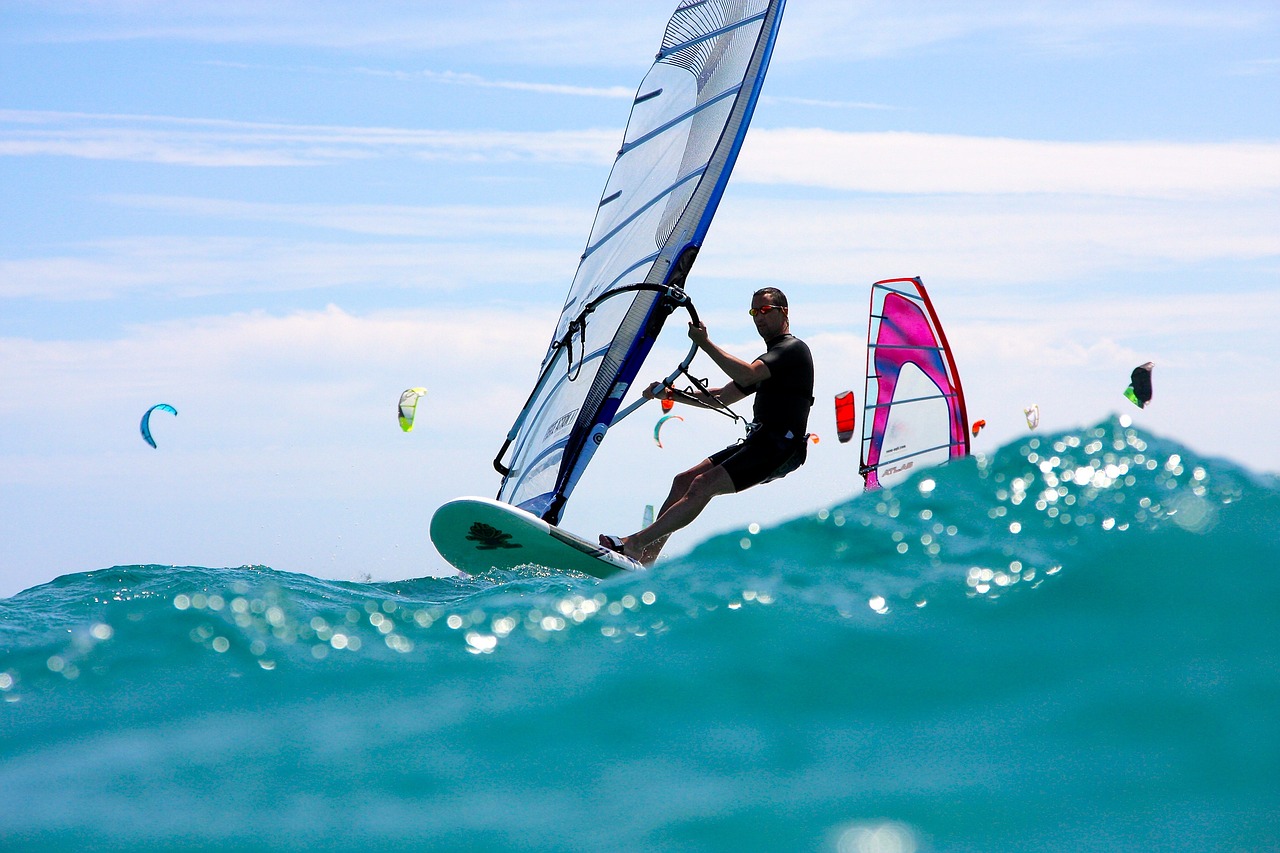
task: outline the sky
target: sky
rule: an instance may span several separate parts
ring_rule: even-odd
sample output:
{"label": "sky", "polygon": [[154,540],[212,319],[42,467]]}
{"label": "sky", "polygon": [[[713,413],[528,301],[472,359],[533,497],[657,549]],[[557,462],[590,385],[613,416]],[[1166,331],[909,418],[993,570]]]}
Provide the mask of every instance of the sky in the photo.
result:
{"label": "sky", "polygon": [[[450,573],[426,532],[434,509],[453,497],[497,493],[492,460],[534,383],[626,123],[630,99],[650,64],[676,0],[355,3],[349,0],[6,1],[0,10],[0,596],[65,575],[117,565],[265,566],[327,578],[392,580]],[[793,331],[812,345],[818,373],[810,463],[785,480],[718,500],[668,547],[676,555],[717,532],[776,524],[859,495],[858,444],[836,442],[831,396],[849,387],[861,398],[869,285],[880,279],[921,275],[950,338],[983,453],[1028,435],[1022,407],[1039,404],[1041,433],[1077,428],[1123,412],[1141,428],[1262,472],[1280,471],[1277,319],[1280,313],[1280,8],[1273,0],[966,2],[790,0],[751,131],[687,287],[716,342],[748,360],[763,350],[746,313],[752,290],[773,284],[789,294]],[[685,410],[653,444],[654,406],[615,426],[570,502],[562,524],[580,535],[632,532],[675,474],[740,436],[728,419]],[[673,322],[639,378],[663,377],[689,344]],[[1154,361],[1154,403],[1141,411],[1122,398],[1133,366]],[[402,433],[393,412],[402,389],[426,386],[414,431]],[[141,413],[163,401],[180,413],[154,415],[155,450],[138,435]],[[722,380],[707,360],[694,363],[716,385]]]}

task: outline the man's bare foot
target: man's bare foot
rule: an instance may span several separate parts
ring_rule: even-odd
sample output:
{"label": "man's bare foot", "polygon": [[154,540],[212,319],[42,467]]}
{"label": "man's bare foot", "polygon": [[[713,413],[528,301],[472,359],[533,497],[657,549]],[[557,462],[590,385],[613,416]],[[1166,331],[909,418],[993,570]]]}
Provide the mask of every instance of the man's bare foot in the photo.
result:
{"label": "man's bare foot", "polygon": [[611,535],[601,534],[599,538],[599,545],[637,562],[643,562],[643,552],[637,553],[632,546],[632,537],[620,537]]}

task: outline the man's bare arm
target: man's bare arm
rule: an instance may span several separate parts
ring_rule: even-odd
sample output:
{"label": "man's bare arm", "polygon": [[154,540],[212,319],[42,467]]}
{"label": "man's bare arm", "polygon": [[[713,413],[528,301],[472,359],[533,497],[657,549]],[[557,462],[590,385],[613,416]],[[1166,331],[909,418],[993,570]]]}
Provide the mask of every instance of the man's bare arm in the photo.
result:
{"label": "man's bare arm", "polygon": [[701,349],[709,355],[713,361],[729,378],[742,387],[750,387],[768,378],[771,374],[769,368],[759,359],[749,363],[742,360],[724,350],[710,340],[705,326],[689,324],[689,337]]}

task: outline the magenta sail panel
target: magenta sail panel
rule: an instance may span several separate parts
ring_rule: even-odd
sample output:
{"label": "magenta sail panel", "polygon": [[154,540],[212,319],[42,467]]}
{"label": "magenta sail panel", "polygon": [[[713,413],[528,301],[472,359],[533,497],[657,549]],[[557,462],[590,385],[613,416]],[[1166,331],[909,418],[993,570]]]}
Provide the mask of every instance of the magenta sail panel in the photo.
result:
{"label": "magenta sail panel", "polygon": [[964,398],[954,360],[938,319],[920,278],[879,281],[872,286],[867,345],[867,378],[863,424],[861,472],[869,489],[892,485],[918,470],[970,453]]}

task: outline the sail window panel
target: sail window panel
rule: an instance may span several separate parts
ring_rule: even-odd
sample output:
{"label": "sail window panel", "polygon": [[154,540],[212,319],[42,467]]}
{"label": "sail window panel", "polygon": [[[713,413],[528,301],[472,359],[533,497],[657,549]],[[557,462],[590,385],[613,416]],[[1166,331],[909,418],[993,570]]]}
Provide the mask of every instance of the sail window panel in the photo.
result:
{"label": "sail window panel", "polygon": [[531,460],[527,471],[512,469],[511,480],[512,485],[499,498],[532,513],[540,515],[545,509],[554,494],[559,469],[561,465],[565,445],[561,444],[551,449],[535,460]]}
{"label": "sail window panel", "polygon": [[[593,247],[621,221],[663,194],[670,193],[663,218],[673,222],[683,210],[693,189],[689,188],[688,195],[670,192],[676,182],[704,169],[710,160],[734,104],[734,98],[723,98],[645,142],[642,146],[632,149],[616,163],[605,194],[623,189],[622,204],[614,203],[598,215],[588,245]],[[651,248],[661,246],[671,231],[670,226],[656,230]]]}
{"label": "sail window panel", "polygon": [[573,365],[569,365],[568,348],[558,348],[553,363],[548,366],[555,377],[530,404],[530,412],[511,457],[511,473],[507,476],[500,499],[519,505],[542,492],[554,489],[565,445],[602,362],[602,356],[625,313],[628,297],[619,298],[603,304],[588,324],[585,345],[579,336],[575,335],[573,345]]}
{"label": "sail window panel", "polygon": [[[681,165],[681,174],[688,174],[697,169],[705,169],[713,154],[733,107],[734,98],[726,98],[694,116],[684,156]],[[691,183],[685,188],[688,192],[673,193],[667,200],[662,218],[655,235],[660,244],[668,239],[697,187]]]}
{"label": "sail window panel", "polygon": [[[943,391],[927,374],[914,364],[906,363],[899,373],[895,398],[901,397],[909,405],[899,405],[883,410],[883,451],[878,461],[878,478],[881,486],[890,486],[908,477],[914,470],[946,462],[950,456],[949,406],[947,400],[938,395]],[[924,448],[931,448],[926,452],[918,452]],[[903,465],[894,463],[903,459]],[[910,464],[905,464],[910,456]]]}
{"label": "sail window panel", "polygon": [[[628,187],[623,196],[599,211],[587,249],[571,290],[573,296],[561,321],[561,333],[587,303],[610,288],[643,280],[643,275],[619,278],[622,272],[666,243],[697,188],[698,182],[719,138],[718,134],[732,108],[732,99],[727,99],[695,117],[692,123],[678,125],[618,161],[606,192],[606,197],[617,191],[613,187]],[[699,132],[699,128],[711,128],[716,132]]]}
{"label": "sail window panel", "polygon": [[701,101],[697,107],[675,116],[664,123],[659,125],[647,134],[625,144],[621,153],[625,154],[646,144],[651,139],[679,124],[695,121],[700,114],[731,98],[735,97],[742,87],[735,86],[720,93],[709,100]]}
{"label": "sail window panel", "polygon": [[[572,311],[580,313],[584,305],[609,288],[643,281],[652,265],[642,265],[637,269],[637,260],[654,257],[653,236],[662,224],[663,206],[655,203],[633,219],[583,261],[579,269],[581,277],[600,283],[576,299],[563,321],[567,330]],[[589,328],[602,324],[597,312],[588,319]],[[681,191],[686,198],[691,189],[686,188]],[[692,187],[695,182],[689,180],[686,187]],[[617,297],[615,301],[625,301],[625,297]]]}
{"label": "sail window panel", "polygon": [[[681,210],[697,185],[697,175],[682,181],[663,187],[663,191],[647,199],[648,205],[630,214],[615,226],[616,230],[600,243],[591,247],[588,255],[581,261],[571,292],[573,296],[561,318],[557,333],[560,337],[588,303],[611,288],[643,281],[649,271],[639,262],[652,256],[671,228],[663,223],[668,210],[667,196],[674,196]],[[601,326],[601,318],[598,310],[588,319],[588,328]],[[625,299],[619,298],[613,301],[602,303],[602,307]]]}
{"label": "sail window panel", "polygon": [[[662,134],[640,149],[635,149],[616,163],[606,189],[606,196],[616,191],[623,194],[618,200],[599,210],[587,244],[586,254],[593,252],[603,240],[623,222],[667,192],[687,173],[680,170],[682,163],[681,153],[687,142],[689,125],[679,125]],[[649,243],[648,250],[655,248],[655,244]]]}
{"label": "sail window panel", "polygon": [[623,150],[630,148],[638,141],[676,118],[694,109],[698,103],[698,81],[688,70],[662,63],[656,63],[646,76],[640,87],[639,92],[661,90],[661,94],[636,103],[629,119],[623,142]]}
{"label": "sail window panel", "polygon": [[[511,455],[510,471],[504,484],[502,499],[518,504],[538,489],[532,470],[534,459],[542,457],[555,439],[544,441],[544,436],[553,435],[565,436],[572,427],[572,417],[567,418],[580,404],[580,396],[568,380],[567,365],[567,351],[562,348],[557,351],[550,368],[553,378],[529,404],[529,411]],[[583,373],[592,373],[592,366],[584,364]],[[561,429],[556,426],[563,419],[568,425]],[[563,451],[563,440],[558,449]]]}

